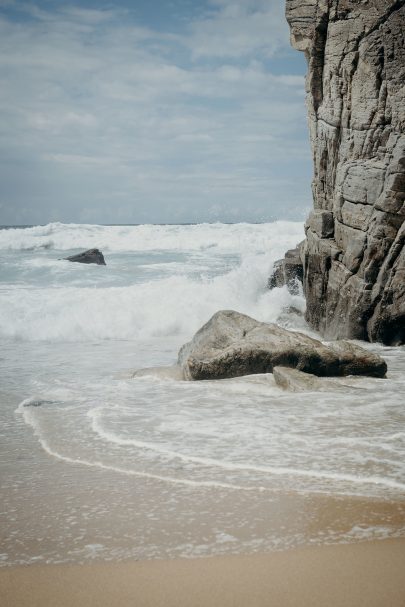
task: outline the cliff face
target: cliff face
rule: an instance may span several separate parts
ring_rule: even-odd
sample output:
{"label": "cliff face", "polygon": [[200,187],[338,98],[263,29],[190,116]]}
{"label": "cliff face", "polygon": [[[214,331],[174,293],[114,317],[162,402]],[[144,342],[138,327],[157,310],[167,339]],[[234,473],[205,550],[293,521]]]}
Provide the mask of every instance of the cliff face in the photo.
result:
{"label": "cliff face", "polygon": [[307,101],[310,135],[314,166],[313,194],[314,206],[306,225],[306,239],[302,252],[304,268],[304,290],[307,301],[307,321],[328,338],[357,338],[394,344],[405,343],[405,45],[404,41],[405,21],[404,0],[287,0],[286,14],[291,30],[291,40],[294,47],[304,52],[308,60]]}

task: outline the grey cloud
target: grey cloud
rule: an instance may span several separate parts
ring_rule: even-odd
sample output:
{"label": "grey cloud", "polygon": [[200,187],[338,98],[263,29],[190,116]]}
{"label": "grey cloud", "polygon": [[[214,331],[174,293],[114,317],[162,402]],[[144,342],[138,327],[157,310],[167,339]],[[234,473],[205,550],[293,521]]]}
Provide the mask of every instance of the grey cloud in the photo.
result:
{"label": "grey cloud", "polygon": [[240,58],[251,55],[272,56],[281,46],[285,46],[288,40],[288,29],[284,14],[284,4],[278,0],[225,0],[212,2],[220,10],[192,25],[191,49],[194,57],[225,57]]}

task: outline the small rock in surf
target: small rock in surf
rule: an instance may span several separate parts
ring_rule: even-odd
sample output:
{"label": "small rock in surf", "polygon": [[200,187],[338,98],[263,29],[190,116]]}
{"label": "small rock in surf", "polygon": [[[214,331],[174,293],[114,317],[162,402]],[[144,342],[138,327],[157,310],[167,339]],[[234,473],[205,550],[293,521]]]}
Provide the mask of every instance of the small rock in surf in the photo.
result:
{"label": "small rock in surf", "polygon": [[96,249],[91,249],[75,255],[63,259],[65,259],[72,262],[76,262],[80,263],[89,264],[106,265],[104,257],[101,251],[95,248]]}
{"label": "small rock in surf", "polygon": [[39,407],[43,405],[52,404],[54,404],[54,401],[44,400],[31,400],[29,401],[24,403],[23,406],[26,407]]}

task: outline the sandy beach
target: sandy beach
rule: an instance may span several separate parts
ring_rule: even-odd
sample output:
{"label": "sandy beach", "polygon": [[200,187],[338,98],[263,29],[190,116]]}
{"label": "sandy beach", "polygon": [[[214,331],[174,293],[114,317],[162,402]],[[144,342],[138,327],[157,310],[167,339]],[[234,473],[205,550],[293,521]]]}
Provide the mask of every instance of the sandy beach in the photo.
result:
{"label": "sandy beach", "polygon": [[250,556],[215,557],[198,559],[182,559],[82,565],[52,565],[3,568],[0,572],[0,580],[3,607],[64,607],[91,606],[182,607],[263,607],[268,605],[295,607],[403,607],[405,603],[405,538],[361,543],[321,546]]}

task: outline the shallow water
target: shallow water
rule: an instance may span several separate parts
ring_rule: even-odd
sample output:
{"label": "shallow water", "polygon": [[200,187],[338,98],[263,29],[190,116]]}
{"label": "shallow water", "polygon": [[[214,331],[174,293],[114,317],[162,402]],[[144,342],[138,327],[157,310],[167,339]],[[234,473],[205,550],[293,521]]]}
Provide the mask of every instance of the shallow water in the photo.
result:
{"label": "shallow water", "polygon": [[[383,355],[389,364],[389,379],[349,378],[347,393],[288,394],[276,387],[271,374],[211,382],[182,382],[156,376],[130,377],[133,369],[174,364],[179,347],[219,308],[232,308],[266,321],[278,321],[291,328],[308,329],[301,317],[285,312],[291,306],[303,310],[303,297],[289,295],[283,288],[268,292],[266,283],[273,261],[302,238],[302,225],[282,222],[261,225],[141,226],[80,226],[56,224],[28,229],[0,231],[1,281],[0,300],[2,435],[0,449],[3,507],[2,563],[68,562],[99,558],[149,558],[276,549],[308,543],[405,534],[404,509],[405,487],[405,348],[366,346]],[[75,265],[59,258],[96,245],[105,253],[107,267]]]}

